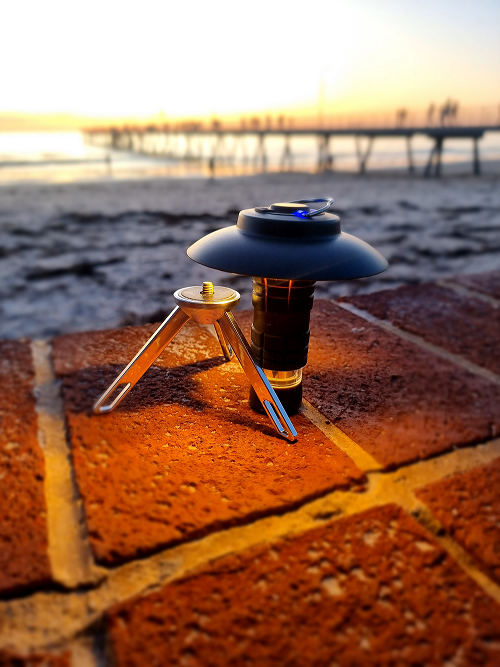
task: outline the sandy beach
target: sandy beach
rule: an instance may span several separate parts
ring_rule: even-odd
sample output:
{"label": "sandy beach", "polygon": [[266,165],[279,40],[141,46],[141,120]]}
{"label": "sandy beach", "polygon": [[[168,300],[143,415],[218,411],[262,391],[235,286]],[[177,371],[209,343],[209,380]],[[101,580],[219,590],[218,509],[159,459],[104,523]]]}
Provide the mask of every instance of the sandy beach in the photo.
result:
{"label": "sandy beach", "polygon": [[441,180],[395,174],[331,174],[275,173],[246,177],[210,179],[163,179],[47,185],[35,184],[10,185],[0,188],[0,338],[34,337],[43,338],[61,333],[100,329],[162,320],[173,307],[172,293],[179,288],[208,280],[240,290],[243,308],[250,306],[251,284],[250,278],[225,274],[199,266],[186,257],[186,248],[200,237],[220,227],[235,224],[239,209],[305,197],[334,196],[333,210],[341,217],[342,230],[368,241],[386,257],[391,265],[384,274],[368,279],[347,282],[317,283],[316,296],[331,298],[347,294],[368,292],[460,274],[498,269],[500,265],[500,175],[446,177]]}

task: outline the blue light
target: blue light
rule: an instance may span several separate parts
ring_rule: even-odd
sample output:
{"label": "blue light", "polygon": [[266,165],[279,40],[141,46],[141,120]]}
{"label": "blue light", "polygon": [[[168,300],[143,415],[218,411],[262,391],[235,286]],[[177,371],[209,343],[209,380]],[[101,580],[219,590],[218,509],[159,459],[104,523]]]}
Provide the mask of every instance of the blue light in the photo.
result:
{"label": "blue light", "polygon": [[294,216],[302,219],[310,217],[310,215],[316,211],[316,209],[311,209],[308,211],[297,211],[293,213]]}

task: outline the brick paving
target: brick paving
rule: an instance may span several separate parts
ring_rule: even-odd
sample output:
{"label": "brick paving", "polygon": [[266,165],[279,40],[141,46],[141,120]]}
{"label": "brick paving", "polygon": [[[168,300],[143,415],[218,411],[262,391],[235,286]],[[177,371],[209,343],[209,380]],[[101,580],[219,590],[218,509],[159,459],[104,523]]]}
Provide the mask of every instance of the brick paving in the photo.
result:
{"label": "brick paving", "polygon": [[71,655],[68,651],[61,654],[48,653],[38,654],[32,654],[28,656],[24,656],[21,654],[16,654],[8,652],[0,652],[0,667],[72,667],[71,660]]}
{"label": "brick paving", "polygon": [[[394,323],[392,332],[331,302],[318,300],[313,311],[309,363],[304,374],[304,395],[311,407],[293,418],[300,437],[293,445],[277,437],[266,417],[252,412],[247,405],[248,383],[236,361],[225,364],[217,342],[208,330],[189,323],[113,414],[94,416],[90,410],[95,399],[154,331],[154,325],[63,336],[52,341],[55,393],[62,398],[64,416],[43,399],[57,433],[66,433],[71,461],[66,484],[67,452],[54,450],[45,463],[36,418],[38,389],[28,341],[0,343],[0,666],[207,665],[496,665],[500,663],[499,513],[500,509],[500,386],[494,381],[496,350],[485,355],[486,342],[494,340],[495,303],[475,297],[497,283],[491,276],[449,280],[470,290],[454,290],[429,284],[404,294],[402,290],[371,295],[363,308]],[[92,578],[70,571],[64,588],[51,581],[51,563],[86,545],[95,560]],[[82,510],[77,544],[57,544],[54,522],[66,512],[49,512],[53,502]],[[45,465],[67,494],[44,502]],[[458,357],[446,359],[402,334],[409,330]],[[459,357],[489,369],[490,376],[463,369]],[[242,311],[237,317],[247,331],[251,315]]]}
{"label": "brick paving", "polygon": [[441,347],[495,373],[500,374],[500,348],[498,344],[500,328],[500,310],[481,300],[461,295],[440,286],[424,285],[406,286],[393,290],[387,290],[368,295],[355,296],[342,299],[370,313],[379,319],[387,320],[399,328],[422,337],[431,344]]}
{"label": "brick paving", "polygon": [[487,439],[500,432],[499,387],[423,350],[415,345],[364,320],[329,302],[319,300],[313,309],[309,362],[304,372],[304,396],[347,435],[364,448],[378,461],[388,468],[431,456],[462,446]]}
{"label": "brick paving", "polygon": [[500,615],[491,618],[492,603],[413,519],[397,507],[385,506],[337,522],[302,535],[224,558],[148,596],[128,602],[110,612],[108,623],[117,667],[148,665],[183,664],[215,667],[222,664],[239,665],[416,664],[441,665],[460,656],[466,661],[500,662],[500,645],[490,646],[490,636],[500,634]]}
{"label": "brick paving", "polygon": [[37,439],[37,419],[34,392],[34,368],[29,342],[0,341],[0,595],[46,584],[51,580],[51,569],[47,552],[48,544],[44,490],[44,458]]}
{"label": "brick paving", "polygon": [[484,294],[493,298],[500,300],[500,271],[492,271],[479,274],[457,276],[453,278],[453,283],[457,284]]}
{"label": "brick paving", "polygon": [[416,495],[425,502],[453,538],[469,551],[491,577],[500,584],[500,495],[498,491],[500,487],[500,458],[490,463],[436,482],[417,491]]}
{"label": "brick paving", "polygon": [[[99,363],[65,376],[63,388],[67,421],[71,436],[76,477],[84,502],[91,543],[97,560],[111,564],[147,553],[167,544],[189,539],[213,530],[275,511],[284,511],[308,499],[364,479],[363,473],[322,432],[300,415],[294,422],[301,431],[301,439],[292,446],[276,435],[266,416],[256,415],[248,406],[248,382],[236,362],[226,366],[217,342],[212,336],[191,323],[176,345],[164,352],[160,363],[152,367],[115,412],[97,419],[89,412],[95,400],[118,372],[120,359],[134,357],[140,333],[146,340],[150,329],[132,329],[121,333],[119,354],[98,352],[103,334],[86,334],[87,364]],[[73,336],[67,336],[55,343],[55,367],[69,369],[81,364],[72,354]],[[108,338],[120,337],[120,332],[108,332]]]}

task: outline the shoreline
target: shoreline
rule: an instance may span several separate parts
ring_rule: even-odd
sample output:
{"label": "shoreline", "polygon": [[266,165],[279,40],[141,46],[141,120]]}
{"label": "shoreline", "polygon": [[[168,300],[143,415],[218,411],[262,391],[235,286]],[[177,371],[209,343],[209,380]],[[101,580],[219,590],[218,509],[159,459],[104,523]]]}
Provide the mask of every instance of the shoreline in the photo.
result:
{"label": "shoreline", "polygon": [[[405,165],[368,167],[362,175],[356,167],[343,169],[339,168],[318,172],[315,168],[284,171],[278,168],[270,168],[263,172],[240,165],[236,167],[221,164],[216,168],[215,177],[211,175],[207,161],[202,161],[198,164],[180,161],[176,163],[171,159],[152,156],[148,156],[149,166],[118,161],[105,158],[49,160],[34,162],[27,161],[11,162],[0,162],[0,191],[13,187],[76,185],[96,183],[114,183],[159,180],[221,180],[264,177],[275,175],[296,175],[321,177],[325,175],[330,177],[389,178],[404,178],[434,180],[436,176],[424,177],[425,164],[420,163],[415,165],[415,171],[411,174]],[[443,158],[441,179],[474,177],[475,178],[493,178],[500,177],[500,159],[485,159],[481,161],[481,172],[479,176],[472,174],[473,164],[471,159],[447,159]],[[13,177],[2,179],[8,171],[19,172],[17,179]],[[72,168],[86,172],[85,175],[71,173]]]}

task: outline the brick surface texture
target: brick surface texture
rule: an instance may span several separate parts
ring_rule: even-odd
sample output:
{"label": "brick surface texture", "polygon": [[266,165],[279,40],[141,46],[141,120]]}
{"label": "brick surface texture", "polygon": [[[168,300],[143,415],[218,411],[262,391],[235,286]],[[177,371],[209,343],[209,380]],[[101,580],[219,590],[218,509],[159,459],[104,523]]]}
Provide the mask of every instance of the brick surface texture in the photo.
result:
{"label": "brick surface texture", "polygon": [[149,327],[62,337],[54,343],[55,367],[64,377],[63,393],[78,487],[82,495],[92,548],[99,561],[112,564],[230,525],[273,512],[283,511],[335,488],[344,487],[364,479],[363,472],[320,431],[301,415],[293,418],[301,438],[292,446],[277,435],[266,416],[255,413],[248,406],[248,383],[236,360],[224,364],[218,342],[205,330],[190,322],[114,413],[96,416],[90,413],[93,402],[117,374],[124,362],[132,358],[154,328]]}
{"label": "brick surface texture", "polygon": [[384,466],[391,467],[435,455],[456,447],[485,440],[500,432],[499,387],[448,362],[326,301],[316,301],[312,314],[309,362],[304,371],[304,396],[329,419]]}
{"label": "brick surface texture", "polygon": [[71,658],[70,654],[66,652],[60,654],[48,653],[40,653],[28,655],[24,655],[0,651],[0,667],[72,667]]}
{"label": "brick surface texture", "polygon": [[478,588],[413,519],[394,506],[385,506],[327,525],[298,536],[223,559],[169,585],[158,592],[123,604],[108,615],[112,646],[118,667],[177,665],[207,666],[230,665],[388,665],[499,664],[500,644],[491,640],[500,636],[500,620],[495,603]]}
{"label": "brick surface texture", "polygon": [[[268,418],[249,409],[249,383],[237,360],[226,362],[210,329],[189,322],[113,413],[93,415],[93,404],[156,329],[156,325],[65,335],[51,341],[55,381],[43,390],[43,437],[51,447],[45,461],[39,440],[31,347],[29,341],[0,341],[0,667],[83,667],[87,664],[118,667],[243,667],[354,667],[359,665],[460,667],[500,665],[500,389],[492,375],[433,353],[426,343],[404,339],[402,329],[481,367],[500,374],[498,290],[500,271],[484,275],[453,278],[455,289],[423,284],[346,300],[399,328],[391,332],[331,301],[317,300],[312,311],[309,362],[304,371],[304,397],[314,407],[292,417],[299,436],[294,444],[279,437]],[[236,311],[237,319],[248,339],[252,312]],[[70,457],[62,440],[65,426]],[[52,580],[50,554],[58,584]],[[493,298],[471,294],[457,285]]]}
{"label": "brick surface texture", "polygon": [[475,557],[485,571],[500,584],[500,493],[500,458],[491,463],[434,483],[418,491],[417,495],[426,503],[442,523],[450,535]]}
{"label": "brick surface texture", "polygon": [[366,295],[353,296],[343,299],[381,319],[387,320],[406,331],[420,336],[429,342],[461,356],[478,365],[500,374],[500,347],[498,343],[500,334],[500,309],[480,300],[466,297],[437,285],[428,284],[415,286],[407,286]]}
{"label": "brick surface texture", "polygon": [[47,553],[48,544],[44,490],[44,458],[37,439],[37,419],[34,394],[34,372],[30,346],[28,342],[0,341],[0,593],[13,592],[48,583],[51,577],[51,571]]}
{"label": "brick surface texture", "polygon": [[452,281],[465,287],[487,295],[493,298],[500,300],[500,271],[491,271],[486,273],[458,276],[453,277]]}

